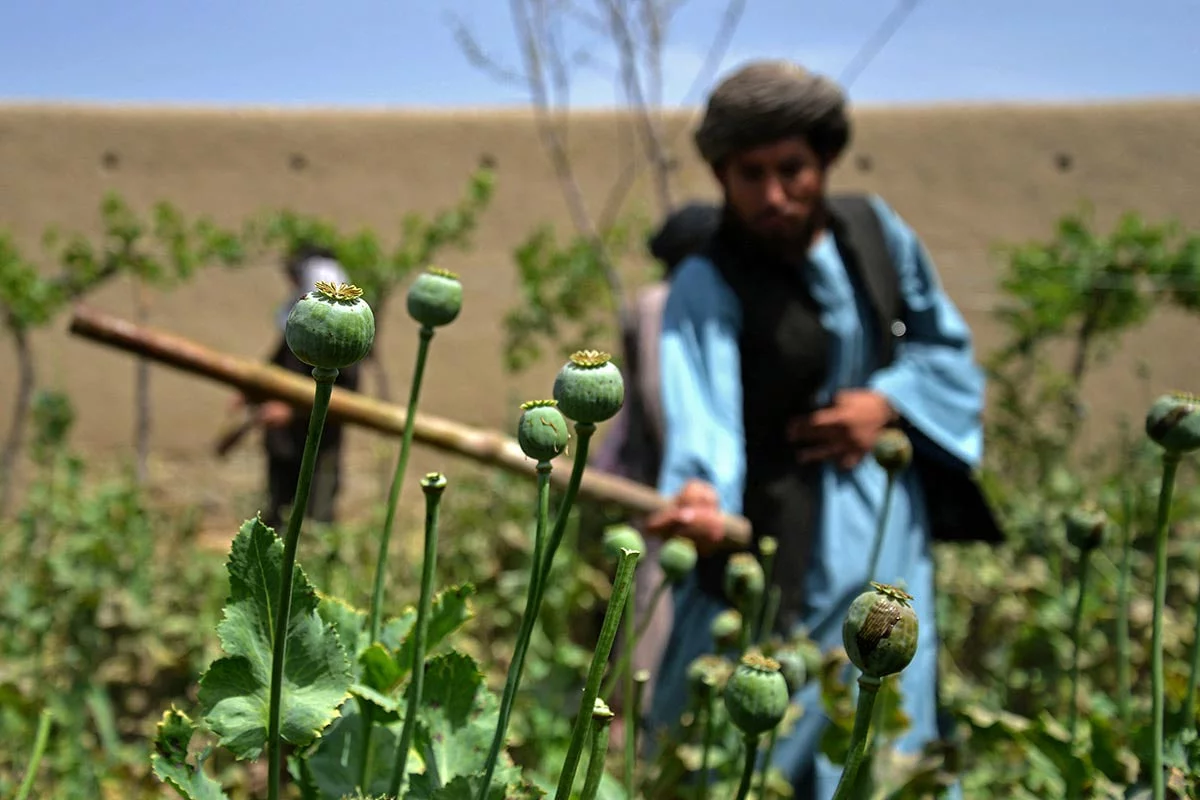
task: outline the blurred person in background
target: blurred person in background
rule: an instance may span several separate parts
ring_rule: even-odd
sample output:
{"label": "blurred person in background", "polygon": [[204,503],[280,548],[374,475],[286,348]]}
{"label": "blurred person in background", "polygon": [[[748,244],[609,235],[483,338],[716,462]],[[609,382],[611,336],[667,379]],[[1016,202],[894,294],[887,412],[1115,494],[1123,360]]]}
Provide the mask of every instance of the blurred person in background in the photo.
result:
{"label": "blurred person in background", "polygon": [[[233,409],[244,409],[250,416],[248,425],[262,427],[267,469],[266,483],[267,505],[262,514],[263,523],[278,529],[286,523],[287,514],[296,496],[299,473],[309,422],[309,414],[285,401],[274,399],[260,399],[242,395],[234,398]],[[287,318],[294,304],[307,293],[314,290],[317,282],[351,283],[332,250],[309,242],[299,242],[285,255],[284,266],[291,293],[276,314],[276,325],[279,337],[268,363],[311,378],[312,368],[298,359],[289,348],[284,337]],[[314,472],[306,518],[323,523],[331,523],[335,520],[336,500],[340,485],[344,425],[330,418],[324,427]],[[341,370],[334,385],[352,391],[357,391],[360,378],[360,365]]]}
{"label": "blurred person in background", "polygon": [[[974,360],[970,329],[941,286],[933,264],[914,231],[879,196],[827,194],[828,173],[849,144],[851,126],[842,89],[831,81],[785,61],[756,61],[727,76],[712,92],[694,141],[725,195],[720,225],[705,249],[677,266],[663,312],[659,369],[665,435],[658,489],[675,503],[649,517],[646,530],[659,537],[682,535],[694,540],[701,557],[691,577],[675,592],[671,631],[658,670],[649,724],[654,734],[675,727],[686,704],[686,670],[695,657],[714,652],[710,623],[730,604],[723,591],[722,513],[743,514],[752,524],[754,553],[763,535],[778,541],[772,580],[781,595],[774,634],[808,636],[825,652],[842,648],[842,625],[850,604],[872,579],[906,588],[920,623],[915,658],[897,679],[910,725],[896,749],[912,755],[943,735],[938,712],[938,633],[935,621],[933,542],[1002,539],[972,473],[982,457],[983,373]],[[792,696],[805,713],[776,743],[771,761],[792,785],[796,800],[829,800],[842,773],[818,749],[825,724],[817,675]],[[880,433],[895,425],[913,440],[914,462],[896,481],[876,575],[869,575],[869,558],[888,477],[870,454]],[[962,797],[957,785],[942,797]]]}

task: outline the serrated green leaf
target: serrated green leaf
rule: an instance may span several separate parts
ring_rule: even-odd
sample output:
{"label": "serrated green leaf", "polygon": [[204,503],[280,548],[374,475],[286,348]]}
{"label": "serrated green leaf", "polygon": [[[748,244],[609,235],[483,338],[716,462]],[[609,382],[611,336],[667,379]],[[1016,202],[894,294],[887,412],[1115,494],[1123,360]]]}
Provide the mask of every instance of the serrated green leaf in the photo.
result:
{"label": "serrated green leaf", "polygon": [[173,707],[162,715],[154,747],[156,751],[151,757],[152,770],[156,777],[175,791],[186,800],[228,800],[219,783],[203,771],[203,757],[198,758],[195,767],[188,763],[188,748],[195,731],[195,725],[187,715]]}
{"label": "serrated green leaf", "polygon": [[[352,688],[354,694],[371,702],[385,712],[396,712],[401,702],[397,694],[403,682],[411,674],[414,646],[411,634],[415,624],[416,610],[409,607],[398,617],[388,621],[380,637],[383,641],[364,646],[357,658],[358,665],[356,681]],[[426,643],[428,653],[474,616],[469,601],[475,590],[472,584],[467,583],[460,586],[450,587],[437,593],[432,600],[430,620]]]}
{"label": "serrated green leaf", "polygon": [[[440,643],[473,617],[474,613],[469,600],[475,593],[475,587],[468,582],[458,586],[449,587],[435,594],[431,605],[429,623],[426,640],[426,652],[430,652]],[[404,639],[394,656],[397,667],[406,675],[412,670],[415,643],[410,631],[406,631]],[[414,609],[412,616],[414,623],[416,614]]]}
{"label": "serrated green leaf", "polygon": [[[344,704],[341,716],[322,737],[313,754],[309,757],[307,767],[312,781],[323,798],[340,798],[346,796],[355,796],[360,768],[359,760],[362,750],[363,726],[357,700],[351,700]],[[366,796],[385,795],[389,788],[391,772],[400,731],[398,725],[382,725],[376,722],[371,735],[372,757],[367,776]]]}
{"label": "serrated green leaf", "polygon": [[[427,662],[425,687],[413,746],[423,756],[426,766],[425,774],[435,790],[439,786],[449,786],[456,778],[482,773],[498,721],[498,700],[484,685],[484,677],[472,657],[452,650]],[[501,784],[518,779],[520,774],[508,758],[502,758],[493,780]]]}
{"label": "serrated green leaf", "polygon": [[[468,775],[459,775],[445,785],[431,789],[426,775],[413,775],[410,789],[404,796],[406,800],[477,800],[483,779],[482,771]],[[487,795],[487,800],[539,800],[545,793],[521,779],[519,773],[514,776],[510,775],[507,780],[498,776],[493,779]]]}
{"label": "serrated green leaf", "polygon": [[357,656],[366,645],[366,613],[352,606],[341,599],[318,592],[319,600],[318,613],[323,621],[334,628],[345,652],[352,662],[356,662]]}
{"label": "serrated green leaf", "polygon": [[375,643],[363,650],[359,657],[360,673],[360,682],[365,686],[377,692],[385,695],[393,691],[408,673],[408,670],[402,670],[393,655],[389,653],[383,645]]}
{"label": "serrated green leaf", "polygon": [[[214,662],[201,679],[199,696],[208,724],[220,738],[220,743],[240,759],[256,759],[266,742],[271,661],[276,609],[282,574],[283,542],[257,518],[245,522],[233,543],[228,564],[231,589],[217,633],[226,656]],[[316,594],[298,564],[294,568],[291,606],[281,703],[281,737],[297,747],[307,746],[337,717],[337,709],[348,696],[353,672],[336,629],[319,616]]]}

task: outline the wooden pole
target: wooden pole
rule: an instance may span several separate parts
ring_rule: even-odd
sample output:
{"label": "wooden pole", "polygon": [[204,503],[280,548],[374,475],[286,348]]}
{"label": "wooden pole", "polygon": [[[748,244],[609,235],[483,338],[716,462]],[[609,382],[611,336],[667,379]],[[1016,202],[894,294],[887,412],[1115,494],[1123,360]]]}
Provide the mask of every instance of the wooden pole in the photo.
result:
{"label": "wooden pole", "polygon": [[[312,408],[314,384],[303,376],[278,367],[210,349],[194,341],[150,327],[138,325],[83,305],[74,308],[69,331],[76,336],[234,387],[258,403],[268,399],[280,399],[300,408]],[[516,440],[492,431],[466,426],[446,419],[418,412],[414,420],[414,442],[533,478],[536,464],[523,454]],[[397,437],[403,434],[407,408],[334,387],[328,414],[328,418]],[[650,514],[669,505],[670,500],[649,487],[614,475],[585,470],[579,490],[580,496],[592,501],[611,503],[638,514]],[[749,521],[738,515],[726,515],[724,528],[726,545],[734,549],[746,547],[751,539]],[[569,479],[570,465],[563,458],[551,473],[553,482],[562,488]]]}

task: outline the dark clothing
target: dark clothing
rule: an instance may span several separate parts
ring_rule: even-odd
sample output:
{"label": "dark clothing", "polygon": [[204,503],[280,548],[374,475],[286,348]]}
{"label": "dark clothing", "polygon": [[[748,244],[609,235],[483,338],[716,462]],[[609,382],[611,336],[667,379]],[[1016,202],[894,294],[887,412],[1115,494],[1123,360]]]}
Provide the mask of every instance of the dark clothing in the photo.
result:
{"label": "dark clothing", "polygon": [[[809,545],[820,484],[820,464],[800,465],[785,432],[791,419],[817,411],[817,393],[827,377],[829,340],[800,266],[788,266],[744,231],[732,217],[727,215],[706,254],[746,309],[739,339],[746,469],[742,514],[751,522],[755,545],[762,535],[772,535],[778,542],[776,562],[789,567],[775,571],[773,582],[781,592],[777,628],[791,631],[799,614],[804,589],[800,578],[807,570]],[[696,572],[701,589],[723,598],[723,582],[728,552],[699,559]]]}
{"label": "dark clothing", "polygon": [[[262,517],[266,524],[278,529],[285,521],[287,511],[295,497],[301,463],[310,420],[310,413],[296,413],[287,426],[264,431],[264,443],[268,464],[268,506]],[[340,484],[341,454],[344,425],[328,419],[324,427],[305,517],[329,524],[335,517],[336,497]],[[298,359],[282,339],[270,361],[273,365],[310,377],[313,368]],[[357,392],[361,367],[357,364],[340,371],[334,386]]]}

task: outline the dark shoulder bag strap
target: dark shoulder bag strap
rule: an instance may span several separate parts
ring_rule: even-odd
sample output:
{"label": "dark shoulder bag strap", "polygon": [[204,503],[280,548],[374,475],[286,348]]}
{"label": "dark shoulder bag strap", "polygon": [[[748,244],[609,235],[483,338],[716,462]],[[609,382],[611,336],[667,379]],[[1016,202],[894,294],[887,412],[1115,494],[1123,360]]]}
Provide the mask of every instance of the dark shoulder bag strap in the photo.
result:
{"label": "dark shoulder bag strap", "polygon": [[875,313],[876,334],[879,349],[880,367],[891,363],[895,349],[895,337],[903,332],[902,324],[904,307],[897,274],[882,225],[869,200],[864,194],[833,194],[827,200],[832,219],[831,224],[836,243],[852,279],[860,290],[864,290]]}
{"label": "dark shoulder bag strap", "polygon": [[[894,358],[896,341],[906,330],[905,306],[895,265],[879,218],[867,197],[860,194],[842,194],[828,197],[834,235],[852,280],[868,297],[874,312],[875,333],[880,343],[880,367],[887,366]],[[941,450],[909,426],[905,427],[914,444],[914,467],[921,473],[930,519],[932,537],[935,541],[950,542],[982,541],[992,543],[1003,542],[1004,536],[977,481],[964,465],[948,463]]]}

